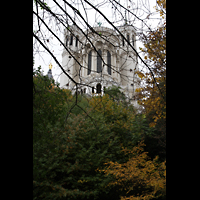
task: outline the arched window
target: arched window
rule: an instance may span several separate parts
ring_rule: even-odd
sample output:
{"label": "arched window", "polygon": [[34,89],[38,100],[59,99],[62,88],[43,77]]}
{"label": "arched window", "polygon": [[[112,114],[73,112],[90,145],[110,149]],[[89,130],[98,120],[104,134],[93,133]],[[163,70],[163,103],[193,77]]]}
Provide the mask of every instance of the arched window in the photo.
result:
{"label": "arched window", "polygon": [[109,51],[107,51],[107,70],[109,75],[111,75],[111,55]]}
{"label": "arched window", "polygon": [[68,36],[66,36],[66,46],[68,46]]}
{"label": "arched window", "polygon": [[[102,53],[100,49],[98,50],[98,54],[97,54],[97,73],[100,73],[102,71],[102,60],[101,61]],[[101,55],[99,56],[99,55]],[[101,57],[100,57],[101,56]]]}
{"label": "arched window", "polygon": [[122,36],[122,44],[124,47],[124,38]]}
{"label": "arched window", "polygon": [[130,42],[130,38],[128,33],[127,36],[127,41]]}
{"label": "arched window", "polygon": [[90,51],[88,55],[88,70],[87,74],[88,76],[91,72],[91,68],[92,58],[92,51]]}
{"label": "arched window", "polygon": [[78,47],[78,38],[80,37],[76,36],[76,41],[75,46]]}
{"label": "arched window", "polygon": [[101,84],[99,82],[96,87],[97,91],[97,93],[101,93]]}
{"label": "arched window", "polygon": [[132,44],[134,47],[134,36],[132,36]]}
{"label": "arched window", "polygon": [[70,40],[70,45],[73,45],[73,35],[71,35]]}

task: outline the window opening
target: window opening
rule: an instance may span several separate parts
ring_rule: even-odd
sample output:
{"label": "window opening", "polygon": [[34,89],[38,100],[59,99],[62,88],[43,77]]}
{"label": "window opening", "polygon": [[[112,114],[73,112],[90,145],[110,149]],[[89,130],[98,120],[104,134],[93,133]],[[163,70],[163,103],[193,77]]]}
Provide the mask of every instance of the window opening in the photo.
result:
{"label": "window opening", "polygon": [[107,51],[107,70],[109,75],[111,75],[111,55],[109,51]]}
{"label": "window opening", "polygon": [[101,93],[101,84],[99,82],[96,87],[97,89],[97,93]]}
{"label": "window opening", "polygon": [[132,37],[132,44],[134,47],[134,37]]}
{"label": "window opening", "polygon": [[92,55],[92,51],[90,51],[88,55],[88,71],[87,75],[89,75],[91,72],[91,67],[92,57],[91,53]]}
{"label": "window opening", "polygon": [[128,43],[130,42],[129,39],[130,41],[129,34],[127,34],[127,35],[127,39]]}
{"label": "window opening", "polygon": [[66,36],[66,46],[68,46],[68,36]]}
{"label": "window opening", "polygon": [[[100,73],[102,70],[102,59],[101,61],[102,53],[100,49],[98,50],[97,59],[97,73]],[[101,56],[101,57],[100,58],[100,56]]]}
{"label": "window opening", "polygon": [[70,45],[73,45],[73,35],[71,35],[70,40]]}
{"label": "window opening", "polygon": [[78,47],[78,36],[76,36],[76,41],[75,46]]}

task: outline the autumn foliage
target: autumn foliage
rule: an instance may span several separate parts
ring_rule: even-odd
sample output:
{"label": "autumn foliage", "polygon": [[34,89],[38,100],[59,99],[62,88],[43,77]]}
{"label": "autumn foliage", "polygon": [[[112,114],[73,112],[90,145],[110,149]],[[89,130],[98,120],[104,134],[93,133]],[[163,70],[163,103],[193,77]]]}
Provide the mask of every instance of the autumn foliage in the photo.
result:
{"label": "autumn foliage", "polygon": [[157,198],[165,195],[166,175],[166,169],[165,162],[159,163],[158,161],[158,157],[156,157],[152,160],[149,159],[147,153],[143,150],[144,143],[141,142],[131,150],[127,149],[128,148],[123,149],[124,155],[128,154],[130,156],[129,160],[125,163],[120,164],[120,163],[111,161],[107,163],[105,163],[107,167],[106,169],[102,170],[106,175],[113,175],[116,179],[108,185],[117,185],[124,194],[121,198],[121,200],[144,200]]}
{"label": "autumn foliage", "polygon": [[144,58],[146,62],[150,67],[151,71],[141,72],[143,71],[138,71],[137,73],[143,83],[143,86],[135,90],[138,94],[139,104],[144,106],[146,114],[151,120],[149,125],[154,128],[158,124],[162,124],[159,128],[163,130],[165,129],[166,111],[166,20],[165,16],[166,10],[166,0],[158,0],[155,8],[162,18],[162,23],[158,26],[156,30],[150,31],[145,35],[144,33],[142,36],[144,47],[139,49],[144,53]]}

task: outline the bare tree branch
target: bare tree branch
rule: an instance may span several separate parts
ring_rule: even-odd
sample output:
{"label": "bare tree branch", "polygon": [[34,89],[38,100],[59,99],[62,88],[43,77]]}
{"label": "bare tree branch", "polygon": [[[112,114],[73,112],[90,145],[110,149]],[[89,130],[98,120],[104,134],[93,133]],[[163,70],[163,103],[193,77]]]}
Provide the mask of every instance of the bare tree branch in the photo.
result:
{"label": "bare tree branch", "polygon": [[156,80],[155,79],[154,74],[151,69],[141,57],[135,49],[130,43],[119,30],[116,26],[114,26],[112,22],[109,20],[107,18],[104,14],[93,5],[89,2],[87,0],[83,0],[87,3],[94,9],[101,14],[104,18],[121,36],[129,45],[134,51],[136,54],[140,59],[144,65],[148,68],[151,73],[152,76],[154,80],[154,82],[158,88],[161,95],[164,100],[164,97],[160,88]]}
{"label": "bare tree branch", "polygon": [[77,85],[77,83],[78,82],[74,81],[74,79],[69,76],[60,64],[59,62],[53,54],[43,43],[33,32],[33,35],[37,40],[43,47],[52,57],[59,66],[65,75],[73,82]]}

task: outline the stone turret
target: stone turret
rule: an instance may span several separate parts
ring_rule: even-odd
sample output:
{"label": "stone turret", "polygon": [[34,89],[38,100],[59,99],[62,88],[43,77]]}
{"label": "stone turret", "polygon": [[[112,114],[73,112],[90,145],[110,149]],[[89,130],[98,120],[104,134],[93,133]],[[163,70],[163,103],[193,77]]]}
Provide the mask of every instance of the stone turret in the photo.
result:
{"label": "stone turret", "polygon": [[[117,31],[109,28],[100,26],[96,27],[93,27],[93,30],[89,29],[85,31],[85,35],[74,25],[68,27],[64,33],[64,41],[67,48],[63,50],[62,57],[62,65],[64,69],[74,80],[80,84],[78,89],[80,93],[86,93],[90,95],[99,95],[103,94],[104,89],[113,85],[121,87],[126,96],[133,99],[135,91],[137,87],[137,80],[134,72],[137,70],[137,57],[130,44],[136,49],[136,32],[134,27],[126,24],[123,26],[117,27],[128,41],[129,44],[122,38]],[[75,92],[75,84],[63,73],[60,80],[60,86],[64,88],[72,90],[72,93]]]}

